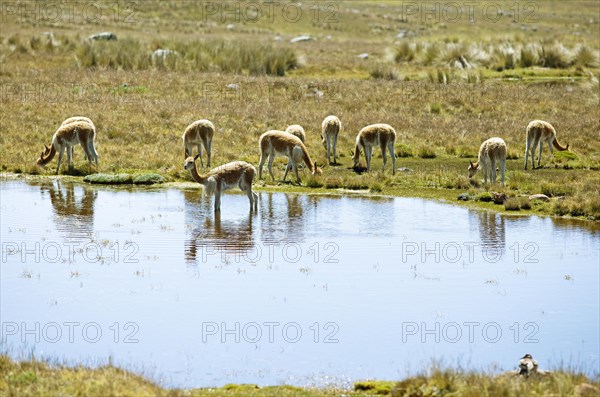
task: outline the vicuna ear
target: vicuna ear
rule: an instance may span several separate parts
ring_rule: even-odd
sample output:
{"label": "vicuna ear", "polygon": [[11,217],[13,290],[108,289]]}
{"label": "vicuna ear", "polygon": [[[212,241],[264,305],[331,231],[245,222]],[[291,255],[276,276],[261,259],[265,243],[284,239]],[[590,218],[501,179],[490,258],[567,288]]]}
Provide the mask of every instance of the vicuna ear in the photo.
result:
{"label": "vicuna ear", "polygon": [[318,168],[317,163],[318,162],[314,161],[314,165],[313,163],[315,169]]}
{"label": "vicuna ear", "polygon": [[351,156],[354,157],[354,152],[355,151],[351,150]]}
{"label": "vicuna ear", "polygon": [[197,154],[194,158],[194,161],[198,159],[200,155],[201,154]]}
{"label": "vicuna ear", "polygon": [[472,161],[470,161],[470,168],[474,168],[474,163],[473,165]]}
{"label": "vicuna ear", "polygon": [[569,144],[567,144],[566,149],[567,150],[569,150]]}
{"label": "vicuna ear", "polygon": [[48,146],[44,144],[45,150],[48,151],[50,150]]}

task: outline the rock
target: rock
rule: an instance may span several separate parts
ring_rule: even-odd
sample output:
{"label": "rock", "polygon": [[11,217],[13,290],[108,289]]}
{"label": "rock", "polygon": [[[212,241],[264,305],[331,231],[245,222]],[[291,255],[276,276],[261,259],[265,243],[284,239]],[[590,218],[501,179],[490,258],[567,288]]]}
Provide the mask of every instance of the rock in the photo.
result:
{"label": "rock", "polygon": [[237,90],[239,89],[239,85],[236,83],[231,83],[226,86],[227,89],[233,90]]}
{"label": "rock", "polygon": [[498,205],[504,204],[504,203],[507,199],[507,195],[504,193],[493,193],[493,200],[494,204],[500,204]]}
{"label": "rock", "polygon": [[235,25],[233,24],[229,24],[225,27],[229,30],[231,30],[235,29]]}
{"label": "rock", "polygon": [[96,41],[101,40],[110,41],[117,40],[117,35],[111,32],[101,32],[96,34],[95,34],[88,37],[89,40],[92,40]]}
{"label": "rock", "polygon": [[161,59],[165,59],[170,56],[174,56],[179,54],[176,51],[168,49],[157,49],[157,50],[153,52],[152,57],[153,60]]}
{"label": "rock", "polygon": [[543,194],[534,194],[529,196],[529,201],[538,200],[540,200],[546,202],[550,200],[549,197]]}
{"label": "rock", "polygon": [[358,57],[362,59],[367,59],[369,58],[369,54],[367,53],[362,53],[357,56]]}
{"label": "rock", "polygon": [[309,41],[315,40],[310,36],[308,35],[301,35],[303,36],[298,36],[291,39],[290,41],[291,43],[295,43]]}
{"label": "rock", "polygon": [[397,169],[397,171],[402,172],[412,172],[413,170],[409,168],[405,167],[401,167]]}
{"label": "rock", "polygon": [[462,193],[458,195],[457,200],[460,201],[468,201],[469,199],[469,195],[466,193]]}

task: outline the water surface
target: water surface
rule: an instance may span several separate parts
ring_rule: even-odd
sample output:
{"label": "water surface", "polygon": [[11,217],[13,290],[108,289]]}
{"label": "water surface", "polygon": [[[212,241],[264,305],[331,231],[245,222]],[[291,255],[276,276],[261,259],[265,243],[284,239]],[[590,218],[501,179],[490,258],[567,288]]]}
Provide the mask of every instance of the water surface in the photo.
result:
{"label": "water surface", "polygon": [[364,378],[397,379],[430,367],[432,360],[468,368],[513,370],[522,354],[531,353],[543,368],[573,365],[592,375],[599,372],[599,232],[588,224],[535,217],[510,217],[418,199],[398,198],[325,197],[261,192],[258,213],[250,213],[246,195],[225,194],[220,217],[213,213],[211,200],[201,197],[201,189],[116,189],[76,185],[59,181],[41,182],[5,181],[0,183],[0,203],[2,252],[1,275],[2,350],[16,357],[32,353],[72,364],[101,365],[108,361],[143,374],[167,386],[198,387],[237,383],[319,385],[334,383],[341,385]]}

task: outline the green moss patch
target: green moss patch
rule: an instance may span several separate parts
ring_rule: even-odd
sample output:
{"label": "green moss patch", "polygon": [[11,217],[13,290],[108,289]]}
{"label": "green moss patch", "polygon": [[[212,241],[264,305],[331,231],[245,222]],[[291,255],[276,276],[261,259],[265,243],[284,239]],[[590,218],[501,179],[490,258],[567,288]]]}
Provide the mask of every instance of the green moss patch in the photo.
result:
{"label": "green moss patch", "polygon": [[96,173],[98,174],[93,174],[85,176],[83,180],[86,182],[94,184],[131,184],[133,181],[132,175],[124,173],[116,174],[110,174]]}

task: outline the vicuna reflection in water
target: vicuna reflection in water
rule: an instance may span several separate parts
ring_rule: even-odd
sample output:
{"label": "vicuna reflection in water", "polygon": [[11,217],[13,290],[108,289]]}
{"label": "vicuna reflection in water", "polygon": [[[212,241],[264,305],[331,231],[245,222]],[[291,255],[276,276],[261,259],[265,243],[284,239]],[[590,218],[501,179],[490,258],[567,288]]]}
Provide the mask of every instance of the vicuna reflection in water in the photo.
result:
{"label": "vicuna reflection in water", "polygon": [[482,211],[470,210],[470,219],[477,222],[481,244],[485,247],[492,247],[498,250],[498,254],[503,254],[505,249],[506,239],[506,222],[505,217],[498,213],[487,211]]}
{"label": "vicuna reflection in water", "polygon": [[304,242],[305,238],[305,229],[304,220],[308,216],[307,211],[314,211],[317,202],[313,202],[312,208],[308,203],[309,199],[307,195],[263,193],[263,198],[260,204],[262,240],[265,244],[274,244],[291,242],[296,243]]}
{"label": "vicuna reflection in water", "polygon": [[58,231],[64,233],[66,238],[72,240],[77,240],[88,239],[92,237],[94,229],[94,203],[97,197],[97,191],[90,187],[78,185],[77,187],[72,183],[64,183],[60,181],[56,181],[50,185],[43,185],[41,188],[42,196],[49,192],[50,199],[54,213],[54,222]]}
{"label": "vicuna reflection in water", "polygon": [[230,215],[223,216],[220,212],[214,212],[207,210],[202,202],[202,196],[196,191],[187,191],[183,192],[186,204],[185,215],[186,224],[189,225],[188,236],[184,247],[185,257],[188,262],[194,262],[198,260],[205,262],[217,260],[219,262],[226,259],[227,254],[245,254],[249,257],[253,257],[253,250],[255,246],[253,234],[253,219],[255,214],[248,213],[241,218],[232,214],[230,219],[222,219]]}

